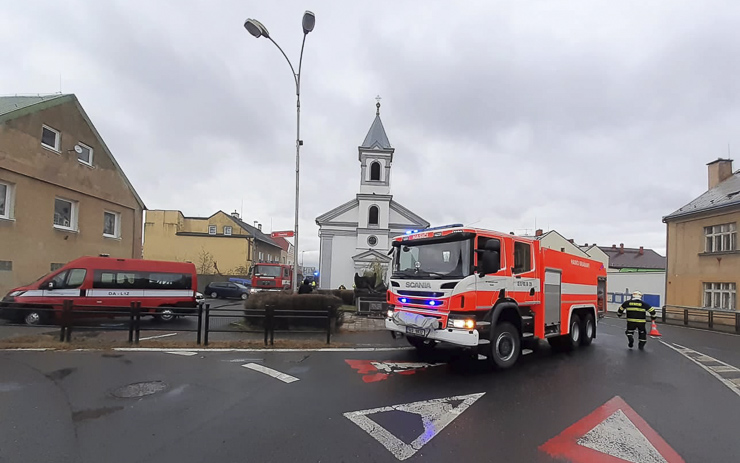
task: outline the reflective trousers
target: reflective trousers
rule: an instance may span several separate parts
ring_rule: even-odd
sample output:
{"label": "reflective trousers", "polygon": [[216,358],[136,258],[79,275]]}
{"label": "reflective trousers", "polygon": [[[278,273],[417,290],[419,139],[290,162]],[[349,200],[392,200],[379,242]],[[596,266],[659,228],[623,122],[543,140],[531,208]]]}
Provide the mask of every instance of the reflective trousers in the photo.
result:
{"label": "reflective trousers", "polygon": [[636,322],[628,321],[627,324],[626,334],[629,340],[633,342],[633,335],[636,328],[639,333],[639,341],[641,344],[645,344],[647,340],[646,322]]}

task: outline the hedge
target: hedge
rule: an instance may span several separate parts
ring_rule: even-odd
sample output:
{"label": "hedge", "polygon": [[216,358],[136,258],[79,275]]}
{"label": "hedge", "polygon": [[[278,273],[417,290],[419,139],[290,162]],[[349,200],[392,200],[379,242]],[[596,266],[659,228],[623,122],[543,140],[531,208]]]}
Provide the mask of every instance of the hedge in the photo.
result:
{"label": "hedge", "polygon": [[330,294],[341,299],[344,305],[355,305],[355,294],[353,290],[345,290],[333,289],[329,290],[321,289],[316,291],[319,294]]}
{"label": "hedge", "polygon": [[[344,320],[344,313],[338,309],[343,305],[342,299],[332,295],[322,294],[295,294],[279,292],[260,292],[250,296],[244,304],[245,310],[264,310],[268,305],[275,310],[307,311],[324,310],[329,309],[333,327],[340,327]],[[276,328],[281,330],[295,328],[302,328],[323,329],[326,325],[326,320],[321,318],[275,318]],[[250,326],[263,327],[264,320],[246,316],[245,323]]]}

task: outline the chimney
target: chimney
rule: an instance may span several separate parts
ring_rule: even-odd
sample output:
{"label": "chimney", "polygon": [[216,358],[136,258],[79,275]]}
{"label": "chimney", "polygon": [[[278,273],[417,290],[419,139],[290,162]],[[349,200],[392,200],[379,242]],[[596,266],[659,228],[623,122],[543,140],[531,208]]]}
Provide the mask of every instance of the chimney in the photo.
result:
{"label": "chimney", "polygon": [[537,229],[535,232],[535,237],[539,237],[543,235],[543,230],[541,229]]}
{"label": "chimney", "polygon": [[718,158],[718,159],[707,164],[708,168],[708,188],[712,189],[720,183],[732,176],[733,169],[732,166],[733,160],[729,159]]}
{"label": "chimney", "polygon": [[617,249],[616,248],[616,244],[613,244],[612,247],[613,250]]}
{"label": "chimney", "polygon": [[259,231],[262,231],[262,224],[258,224],[257,227]]}
{"label": "chimney", "polygon": [[569,239],[568,242],[572,244],[574,244],[574,239]]}
{"label": "chimney", "polygon": [[239,219],[240,217],[239,213],[235,210],[235,211],[231,213],[231,216],[236,218]]}
{"label": "chimney", "polygon": [[619,254],[623,254],[624,252],[624,244],[622,243],[620,243]]}
{"label": "chimney", "polygon": [[588,243],[585,243],[584,247],[588,247],[589,246]]}
{"label": "chimney", "polygon": [[644,250],[643,246],[640,246],[639,249],[638,253],[639,255],[643,255],[644,254]]}

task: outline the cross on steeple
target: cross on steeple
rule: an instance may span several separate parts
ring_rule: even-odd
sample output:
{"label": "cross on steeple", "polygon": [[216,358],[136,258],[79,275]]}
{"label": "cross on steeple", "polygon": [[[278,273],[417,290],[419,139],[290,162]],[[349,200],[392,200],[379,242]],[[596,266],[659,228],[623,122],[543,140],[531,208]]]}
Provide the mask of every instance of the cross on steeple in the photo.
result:
{"label": "cross on steeple", "polygon": [[379,115],[379,112],[381,104],[380,103],[381,98],[380,95],[377,95],[375,98],[377,103],[376,104],[376,115],[380,116]]}

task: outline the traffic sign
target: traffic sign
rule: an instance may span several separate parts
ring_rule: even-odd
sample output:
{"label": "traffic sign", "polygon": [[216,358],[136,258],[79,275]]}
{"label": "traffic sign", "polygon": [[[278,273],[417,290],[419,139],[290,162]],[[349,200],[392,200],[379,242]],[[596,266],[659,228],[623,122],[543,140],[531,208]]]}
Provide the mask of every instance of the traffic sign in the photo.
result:
{"label": "traffic sign", "polygon": [[[358,411],[345,413],[343,415],[364,430],[391,452],[399,460],[404,460],[412,456],[485,393],[474,394],[443,398]],[[420,415],[424,431],[410,443],[404,442],[375,421],[368,417],[375,413],[397,411]]]}
{"label": "traffic sign", "polygon": [[294,235],[294,231],[290,230],[286,231],[280,231],[272,232],[271,235],[272,238],[283,237],[293,237]]}
{"label": "traffic sign", "polygon": [[617,396],[612,399],[541,446],[540,450],[555,458],[564,459],[573,463],[685,463],[683,459],[624,400]]}
{"label": "traffic sign", "polygon": [[367,383],[381,381],[387,379],[390,375],[395,373],[405,375],[410,375],[415,373],[420,370],[435,366],[442,365],[442,363],[436,363],[432,364],[428,363],[408,362],[386,362],[366,360],[345,360],[345,362],[363,376],[363,381]]}

